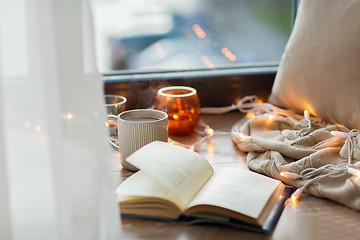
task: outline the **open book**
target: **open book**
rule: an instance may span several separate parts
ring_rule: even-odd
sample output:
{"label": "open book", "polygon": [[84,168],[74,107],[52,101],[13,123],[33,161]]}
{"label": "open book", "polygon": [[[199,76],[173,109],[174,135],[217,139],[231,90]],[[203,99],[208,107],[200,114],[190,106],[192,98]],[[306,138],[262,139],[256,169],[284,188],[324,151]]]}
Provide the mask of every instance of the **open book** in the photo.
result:
{"label": "open book", "polygon": [[[285,187],[280,181],[246,170],[242,170],[238,168],[224,168],[215,172],[207,160],[197,153],[181,147],[162,142],[153,142],[138,150],[126,159],[140,170],[122,182],[116,190],[116,194],[120,205],[120,211],[123,216],[134,217],[142,217],[169,220],[181,222],[208,222],[223,223],[236,226],[241,225],[245,228],[267,232],[272,230],[283,208],[285,200],[289,197],[291,191],[284,191]],[[269,215],[272,218],[270,222]]]}

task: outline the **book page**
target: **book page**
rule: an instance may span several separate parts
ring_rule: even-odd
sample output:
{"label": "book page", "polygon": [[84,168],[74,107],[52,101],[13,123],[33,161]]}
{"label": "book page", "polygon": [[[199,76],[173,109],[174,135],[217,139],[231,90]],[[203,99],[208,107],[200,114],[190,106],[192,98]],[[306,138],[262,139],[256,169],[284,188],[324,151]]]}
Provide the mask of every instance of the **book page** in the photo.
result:
{"label": "book page", "polygon": [[278,187],[281,182],[279,181],[250,171],[237,168],[224,168],[217,171],[200,192],[190,204],[189,207],[193,207],[201,204],[218,206],[232,210],[243,214],[255,219],[257,219],[272,194]]}
{"label": "book page", "polygon": [[214,172],[210,164],[202,156],[197,153],[185,148],[167,143],[156,141],[158,142],[153,142],[143,147],[128,157],[127,161],[154,178],[167,187],[170,191],[176,195],[183,209],[185,209],[188,204],[200,190]]}
{"label": "book page", "polygon": [[125,196],[135,196],[154,197],[166,199],[172,202],[180,208],[180,205],[175,195],[166,187],[151,176],[142,171],[139,171],[129,177],[118,186],[115,192],[118,197]]}

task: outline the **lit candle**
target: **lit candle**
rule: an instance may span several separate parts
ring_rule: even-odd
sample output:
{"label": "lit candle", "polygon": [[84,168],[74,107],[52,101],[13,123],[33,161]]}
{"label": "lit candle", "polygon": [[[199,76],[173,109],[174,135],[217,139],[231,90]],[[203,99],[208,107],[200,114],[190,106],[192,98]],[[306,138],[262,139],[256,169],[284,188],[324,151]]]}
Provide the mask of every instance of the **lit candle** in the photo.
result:
{"label": "lit candle", "polygon": [[168,114],[168,128],[169,134],[182,135],[189,134],[193,132],[194,128],[199,120],[200,116],[200,105],[196,90],[190,87],[180,86],[173,86],[161,88],[158,92],[155,103],[155,109],[163,111]]}

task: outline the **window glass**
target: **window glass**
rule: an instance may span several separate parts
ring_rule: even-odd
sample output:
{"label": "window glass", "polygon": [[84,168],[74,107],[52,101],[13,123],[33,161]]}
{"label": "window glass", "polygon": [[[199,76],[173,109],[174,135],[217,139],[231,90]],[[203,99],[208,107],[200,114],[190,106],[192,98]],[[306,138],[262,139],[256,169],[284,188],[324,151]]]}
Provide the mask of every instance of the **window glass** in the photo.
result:
{"label": "window glass", "polygon": [[238,66],[260,64],[279,61],[291,31],[291,23],[292,1],[286,0],[228,0],[224,1],[214,0],[92,0],[94,15],[98,64],[100,71],[104,73],[115,70],[154,71],[173,71],[197,69],[215,69]]}

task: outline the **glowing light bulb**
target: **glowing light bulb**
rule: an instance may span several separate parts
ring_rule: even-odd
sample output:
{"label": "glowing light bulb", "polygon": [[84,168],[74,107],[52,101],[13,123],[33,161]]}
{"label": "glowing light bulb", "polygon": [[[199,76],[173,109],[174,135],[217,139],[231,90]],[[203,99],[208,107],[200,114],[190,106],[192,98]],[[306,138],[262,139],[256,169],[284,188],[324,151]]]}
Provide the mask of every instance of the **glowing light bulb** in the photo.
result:
{"label": "glowing light bulb", "polygon": [[110,125],[108,122],[105,122],[105,125],[107,128],[111,126]]}
{"label": "glowing light bulb", "polygon": [[298,200],[303,191],[301,188],[299,189],[298,189],[291,195],[290,200],[291,202],[295,204]]}
{"label": "glowing light bulb", "polygon": [[310,121],[310,115],[308,110],[304,110],[304,116],[307,121]]}
{"label": "glowing light bulb", "polygon": [[282,116],[278,115],[268,114],[269,115],[266,114],[269,120],[283,121],[285,118]]}
{"label": "glowing light bulb", "polygon": [[178,120],[179,118],[180,117],[176,114],[174,114],[173,117],[174,120]]}
{"label": "glowing light bulb", "polygon": [[245,135],[241,133],[238,135],[240,140],[243,140],[245,137]]}
{"label": "glowing light bulb", "polygon": [[263,100],[259,99],[257,101],[258,104],[262,104],[263,102]]}
{"label": "glowing light bulb", "polygon": [[349,173],[355,177],[360,177],[360,170],[353,168],[350,167],[347,169],[348,173]]}
{"label": "glowing light bulb", "polygon": [[345,132],[337,131],[331,131],[330,134],[336,137],[343,138],[347,138],[348,136]]}
{"label": "glowing light bulb", "polygon": [[291,202],[295,204],[298,200],[298,197],[294,195],[292,195],[290,199]]}
{"label": "glowing light bulb", "polygon": [[295,173],[289,172],[280,172],[280,174],[281,176],[286,178],[289,179],[299,179],[300,177],[301,176]]}
{"label": "glowing light bulb", "polygon": [[206,133],[209,135],[213,135],[214,134],[214,130],[212,128],[208,128],[210,129],[207,129]]}
{"label": "glowing light bulb", "polygon": [[70,113],[69,112],[66,116],[66,118],[70,120],[71,119],[73,118],[73,115]]}

